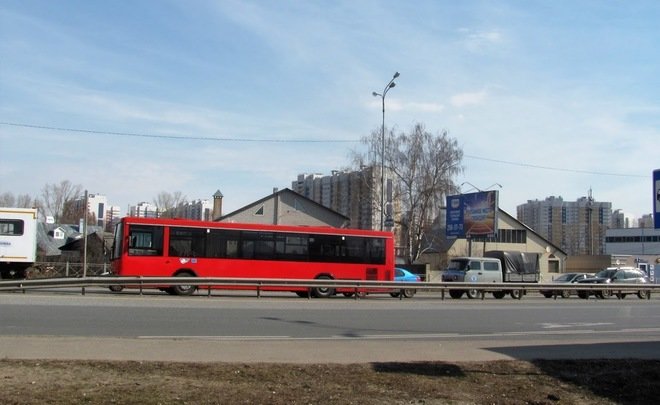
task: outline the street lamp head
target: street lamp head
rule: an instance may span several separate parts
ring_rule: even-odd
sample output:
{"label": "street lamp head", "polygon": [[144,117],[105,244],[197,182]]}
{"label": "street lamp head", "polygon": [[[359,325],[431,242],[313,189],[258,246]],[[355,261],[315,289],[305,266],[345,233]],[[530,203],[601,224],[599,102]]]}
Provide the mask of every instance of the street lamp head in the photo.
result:
{"label": "street lamp head", "polygon": [[396,83],[395,82],[391,82],[391,85],[390,83],[389,88],[391,88],[395,87]]}
{"label": "street lamp head", "polygon": [[400,73],[399,72],[395,72],[394,76],[393,74],[393,79],[395,79],[400,76]]}
{"label": "street lamp head", "polygon": [[372,96],[376,97],[380,96],[380,94],[376,92],[372,92]]}

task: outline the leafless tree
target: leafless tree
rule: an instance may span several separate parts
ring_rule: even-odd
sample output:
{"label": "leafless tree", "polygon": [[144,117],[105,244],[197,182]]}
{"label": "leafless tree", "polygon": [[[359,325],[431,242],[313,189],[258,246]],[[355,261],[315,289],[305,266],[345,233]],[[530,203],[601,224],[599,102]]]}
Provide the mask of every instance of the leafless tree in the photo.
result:
{"label": "leafless tree", "polygon": [[414,263],[427,247],[435,243],[435,239],[444,237],[444,235],[436,235],[431,232],[434,222],[441,213],[440,207],[444,204],[444,198],[458,189],[453,179],[464,170],[461,165],[463,154],[455,139],[450,138],[446,131],[434,135],[426,130],[424,124],[416,123],[409,133],[388,131],[383,142],[381,128],[376,129],[368,136],[364,137],[362,141],[368,148],[367,154],[355,154],[355,163],[377,167],[380,163],[383,157],[386,174],[393,178],[393,200],[398,206],[394,216],[395,223],[400,227],[401,242],[405,248],[408,263]]}
{"label": "leafless tree", "polygon": [[171,193],[162,190],[153,201],[156,206],[162,217],[168,218],[172,218],[176,217],[181,216],[182,212],[182,207],[187,201],[186,197],[179,191]]}
{"label": "leafless tree", "polygon": [[21,194],[16,197],[16,207],[21,208],[33,208],[38,206],[37,201],[28,194]]}
{"label": "leafless tree", "polygon": [[36,200],[32,198],[29,194],[23,194],[15,196],[10,192],[5,192],[0,195],[0,206],[3,207],[26,208],[33,208],[37,206]]}
{"label": "leafless tree", "polygon": [[80,197],[82,190],[82,185],[74,185],[68,180],[64,180],[57,184],[47,184],[43,187],[41,196],[40,205],[44,212],[43,211],[44,216],[53,216],[56,223],[60,223],[65,215],[65,208],[68,204],[70,202]]}
{"label": "leafless tree", "polygon": [[15,207],[16,201],[16,199],[12,193],[8,192],[3,192],[5,193],[0,194],[0,207]]}

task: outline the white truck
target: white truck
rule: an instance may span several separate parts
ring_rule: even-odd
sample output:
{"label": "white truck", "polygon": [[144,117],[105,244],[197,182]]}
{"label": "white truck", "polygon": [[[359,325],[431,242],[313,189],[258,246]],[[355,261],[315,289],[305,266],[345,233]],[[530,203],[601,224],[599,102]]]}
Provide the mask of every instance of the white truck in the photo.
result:
{"label": "white truck", "polygon": [[[539,255],[535,253],[530,253],[507,251],[490,251],[485,253],[483,257],[458,257],[450,260],[448,268],[442,273],[442,282],[490,283],[525,283],[529,282],[536,283],[540,281]],[[453,289],[449,291],[451,298],[459,299],[465,294],[470,298],[477,298],[480,293],[479,289]],[[520,298],[524,291],[516,289],[508,291],[504,290],[491,291],[494,297],[500,299],[508,293],[514,298]]]}
{"label": "white truck", "polygon": [[37,235],[37,209],[15,208],[3,208],[0,208],[0,278],[5,279],[18,279],[25,278],[26,273],[26,269],[33,265],[36,259]]}

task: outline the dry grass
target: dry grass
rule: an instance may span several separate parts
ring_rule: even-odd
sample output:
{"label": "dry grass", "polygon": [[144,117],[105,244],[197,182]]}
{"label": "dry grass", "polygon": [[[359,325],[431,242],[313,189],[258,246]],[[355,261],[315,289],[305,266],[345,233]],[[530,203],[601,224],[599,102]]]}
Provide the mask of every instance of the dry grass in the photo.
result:
{"label": "dry grass", "polygon": [[612,404],[655,404],[660,390],[660,361],[624,360],[536,361],[500,361],[481,363],[414,362],[406,363],[379,363],[346,365],[324,364],[315,365],[259,364],[130,362],[2,360],[0,364],[0,403],[7,404],[298,404]]}

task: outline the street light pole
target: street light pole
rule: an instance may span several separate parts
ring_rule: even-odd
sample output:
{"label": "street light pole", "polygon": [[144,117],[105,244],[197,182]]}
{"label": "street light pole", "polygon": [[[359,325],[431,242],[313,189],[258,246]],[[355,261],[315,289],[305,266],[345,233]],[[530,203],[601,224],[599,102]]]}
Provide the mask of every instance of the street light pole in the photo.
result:
{"label": "street light pole", "polygon": [[384,198],[385,183],[384,168],[385,140],[385,97],[390,88],[394,88],[396,84],[394,81],[400,74],[396,71],[392,78],[385,87],[382,93],[372,92],[372,94],[375,98],[377,96],[381,98],[382,102],[382,115],[381,138],[381,162],[380,166],[381,182],[381,195],[380,218],[380,230],[383,231],[384,219],[384,209],[385,205]]}

